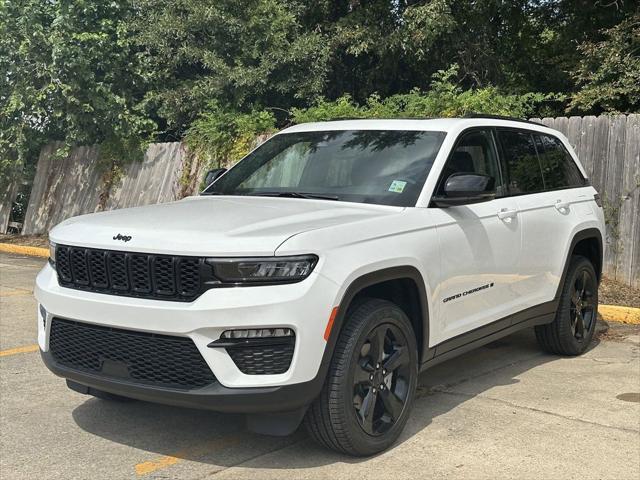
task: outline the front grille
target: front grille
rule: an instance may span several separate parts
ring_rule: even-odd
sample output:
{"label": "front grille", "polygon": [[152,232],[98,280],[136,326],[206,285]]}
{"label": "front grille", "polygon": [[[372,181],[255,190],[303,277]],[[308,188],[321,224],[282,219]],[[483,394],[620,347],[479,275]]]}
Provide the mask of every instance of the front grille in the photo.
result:
{"label": "front grille", "polygon": [[264,345],[239,345],[226,348],[227,352],[242,373],[250,375],[264,375],[285,373],[290,367],[294,351],[295,340],[291,337],[291,341],[278,344]]}
{"label": "front grille", "polygon": [[60,284],[65,287],[96,292],[136,297],[181,301],[191,301],[201,294],[207,272],[211,273],[211,269],[204,262],[204,258],[131,253],[58,245],[56,249],[56,268]]}
{"label": "front grille", "polygon": [[50,350],[55,361],[62,366],[76,370],[140,384],[180,389],[195,389],[214,383],[216,379],[191,339],[98,326],[58,318],[54,318],[51,325],[50,338]]}

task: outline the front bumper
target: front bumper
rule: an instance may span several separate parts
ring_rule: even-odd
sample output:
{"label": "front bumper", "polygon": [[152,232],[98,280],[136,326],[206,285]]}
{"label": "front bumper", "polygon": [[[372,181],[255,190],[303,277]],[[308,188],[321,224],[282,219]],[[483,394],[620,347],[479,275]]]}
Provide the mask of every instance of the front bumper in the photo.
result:
{"label": "front bumper", "polygon": [[[35,296],[46,311],[46,319],[42,317],[42,310],[38,315],[38,342],[46,365],[56,374],[86,386],[129,397],[168,404],[235,412],[270,411],[289,410],[309,403],[320,390],[324,378],[322,365],[326,346],[324,331],[338,292],[336,284],[315,272],[303,282],[285,285],[211,289],[191,303],[163,301],[114,296],[70,289],[59,286],[56,273],[48,264],[36,278]],[[90,324],[156,334],[186,337],[191,339],[218,381],[206,387],[185,391],[141,385],[70,369],[56,363],[49,350],[49,332],[53,316]],[[285,373],[272,375],[249,375],[241,372],[224,348],[212,348],[207,345],[218,339],[223,331],[236,328],[269,328],[284,327],[294,329],[296,341],[290,368]]]}
{"label": "front bumper", "polygon": [[90,389],[96,389],[134,399],[175,406],[233,413],[272,413],[294,411],[310,404],[322,388],[323,379],[321,375],[308,382],[280,386],[249,388],[226,388],[218,382],[206,387],[188,391],[180,391],[145,385],[138,385],[115,379],[85,373],[64,367],[56,363],[50,352],[41,352],[41,356],[46,366],[55,374],[77,384],[88,387],[83,393],[91,393]]}

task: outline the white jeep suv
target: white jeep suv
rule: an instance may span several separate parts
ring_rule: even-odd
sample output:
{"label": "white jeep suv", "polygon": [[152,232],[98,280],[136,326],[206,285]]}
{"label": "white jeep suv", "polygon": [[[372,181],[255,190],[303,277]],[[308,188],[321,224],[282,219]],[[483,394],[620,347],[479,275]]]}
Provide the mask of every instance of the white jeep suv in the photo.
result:
{"label": "white jeep suv", "polygon": [[536,123],[488,116],[456,119],[404,120],[352,120],[298,125],[281,131],[226,172],[212,171],[203,194],[176,202],[86,215],[66,220],[51,231],[51,260],[37,277],[38,339],[45,364],[74,390],[101,398],[132,399],[246,414],[251,430],[286,435],[304,421],[312,437],[329,448],[355,455],[369,455],[389,447],[399,435],[410,415],[418,374],[430,366],[524,328],[534,327],[541,347],[555,354],[578,355],[587,348],[594,332],[603,255],[604,221],[599,198],[564,135]]}

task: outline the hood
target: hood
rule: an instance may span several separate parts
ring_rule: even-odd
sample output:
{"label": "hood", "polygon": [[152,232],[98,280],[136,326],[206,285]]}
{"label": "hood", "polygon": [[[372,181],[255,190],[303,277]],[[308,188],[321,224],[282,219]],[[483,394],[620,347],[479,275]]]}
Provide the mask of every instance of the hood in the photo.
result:
{"label": "hood", "polygon": [[205,256],[272,255],[283,242],[295,234],[339,224],[356,222],[379,216],[397,214],[402,208],[342,202],[291,198],[220,196],[198,196],[171,203],[154,205],[83,215],[66,220],[50,231],[50,239],[56,243],[114,250]]}

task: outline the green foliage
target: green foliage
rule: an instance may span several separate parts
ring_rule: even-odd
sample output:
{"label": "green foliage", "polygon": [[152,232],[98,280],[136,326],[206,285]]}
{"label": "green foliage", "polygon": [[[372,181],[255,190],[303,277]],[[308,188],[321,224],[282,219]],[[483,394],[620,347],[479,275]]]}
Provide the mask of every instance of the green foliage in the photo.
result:
{"label": "green foliage", "polygon": [[286,107],[296,102],[303,103],[322,93],[325,84],[329,47],[323,34],[304,25],[302,21],[302,2],[277,0],[248,0],[240,2],[236,0],[141,0],[139,14],[131,24],[136,43],[145,54],[144,58],[149,71],[154,74],[146,97],[161,118],[165,129],[179,138],[211,100],[231,106],[232,110],[249,111],[254,104],[275,107]]}
{"label": "green foliage", "polygon": [[640,12],[614,27],[605,31],[603,40],[598,42],[588,42],[580,46],[579,50],[583,55],[574,74],[576,81],[580,88],[573,97],[568,109],[598,113],[603,111],[608,112],[632,113],[640,110]]}
{"label": "green foliage", "polygon": [[222,109],[216,102],[210,102],[208,107],[192,124],[185,137],[185,141],[188,147],[195,156],[206,162],[210,168],[227,167],[229,162],[233,163],[246,155],[250,151],[257,136],[262,135],[267,135],[275,130],[275,118],[270,111],[253,111],[247,114]]}
{"label": "green foliage", "polygon": [[[292,108],[289,120],[291,124],[353,118],[417,118],[462,116],[472,112],[515,116],[524,118],[540,111],[542,105],[548,102],[562,100],[562,95],[531,93],[519,95],[509,95],[492,86],[465,90],[454,82],[459,67],[454,65],[443,71],[437,72],[433,77],[430,90],[424,92],[415,89],[405,94],[398,94],[383,98],[376,94],[369,96],[364,104],[358,104],[347,94],[333,101],[320,98],[309,108]],[[276,119],[270,111],[253,109],[249,114],[224,109],[216,102],[210,102],[207,107],[193,123],[185,138],[188,147],[195,156],[206,161],[210,167],[227,167],[246,155],[254,146],[256,137],[272,134],[276,127]]]}
{"label": "green foliage", "polygon": [[53,140],[62,141],[66,146],[98,143],[114,139],[119,143],[124,139],[141,138],[150,134],[156,126],[145,110],[144,97],[144,74],[136,52],[131,43],[131,34],[125,23],[134,13],[132,3],[107,0],[50,0],[4,0],[0,5],[0,166],[4,174],[9,168],[18,172],[24,163],[34,159],[43,144]]}
{"label": "green foliage", "polygon": [[0,0],[0,183],[32,167],[43,144],[60,140],[59,157],[75,145],[101,143],[102,166],[114,182],[126,161],[140,157],[146,141],[178,141],[186,135],[190,147],[205,154],[212,163],[239,156],[249,148],[252,134],[290,121],[277,112],[292,111],[293,121],[341,118],[451,116],[473,111],[521,116],[561,113],[571,97],[571,112],[637,111],[640,106],[638,2],[606,2],[523,0],[505,1],[487,0],[364,0],[243,0]]}
{"label": "green foliage", "polygon": [[424,92],[415,88],[406,94],[396,94],[383,99],[375,94],[368,97],[363,106],[358,104],[347,94],[334,101],[321,99],[308,109],[293,108],[292,113],[293,123],[298,123],[348,118],[418,118],[463,116],[470,113],[479,113],[505,115],[525,118],[539,112],[545,103],[562,100],[563,96],[556,94],[526,93],[521,95],[507,94],[492,86],[481,88],[464,90],[454,82],[459,68],[455,65],[435,74],[429,90]]}

